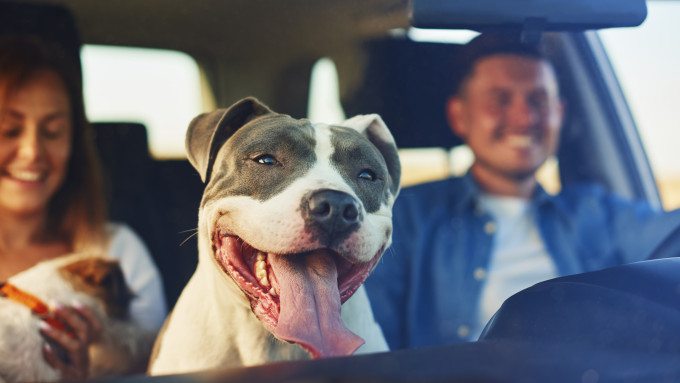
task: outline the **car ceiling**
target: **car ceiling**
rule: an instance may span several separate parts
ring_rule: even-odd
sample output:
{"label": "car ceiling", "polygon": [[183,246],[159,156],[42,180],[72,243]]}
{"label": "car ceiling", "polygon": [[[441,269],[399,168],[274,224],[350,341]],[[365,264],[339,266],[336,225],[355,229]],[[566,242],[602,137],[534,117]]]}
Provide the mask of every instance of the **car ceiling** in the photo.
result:
{"label": "car ceiling", "polygon": [[253,58],[300,56],[301,52],[312,54],[322,51],[324,46],[341,44],[363,37],[381,33],[387,29],[406,26],[406,1],[372,0],[332,0],[320,1],[298,0],[277,1],[255,0],[212,0],[190,1],[156,0],[117,0],[104,2],[87,0],[48,1],[65,5],[75,13],[84,41],[88,43],[157,47],[218,55],[237,61],[244,53]]}
{"label": "car ceiling", "polygon": [[[321,1],[299,0],[274,1],[260,0],[205,0],[195,1],[173,0],[118,0],[102,1],[80,0],[38,0],[31,3],[63,4],[74,13],[82,40],[85,44],[103,44],[172,49],[187,52],[196,58],[218,66],[229,65],[233,69],[258,66],[261,73],[276,73],[306,60],[315,60],[323,56],[338,57],[350,65],[358,60],[358,46],[363,39],[384,35],[391,29],[408,27],[407,0],[327,0]],[[357,74],[349,74],[349,81],[358,81]],[[248,78],[248,71],[243,70],[242,74]]]}

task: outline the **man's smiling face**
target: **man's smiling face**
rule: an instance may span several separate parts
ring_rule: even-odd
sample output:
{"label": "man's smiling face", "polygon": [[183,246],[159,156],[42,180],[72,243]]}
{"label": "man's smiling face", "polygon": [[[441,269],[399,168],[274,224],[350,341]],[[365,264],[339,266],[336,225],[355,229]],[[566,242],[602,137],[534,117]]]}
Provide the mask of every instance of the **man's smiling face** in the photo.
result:
{"label": "man's smiling face", "polygon": [[475,65],[472,72],[464,84],[460,95],[449,100],[447,111],[455,133],[465,140],[476,155],[473,171],[489,172],[509,178],[518,179],[530,177],[556,149],[563,116],[563,107],[559,97],[557,81],[553,68],[548,62],[535,58],[510,54],[497,54],[479,60]]}

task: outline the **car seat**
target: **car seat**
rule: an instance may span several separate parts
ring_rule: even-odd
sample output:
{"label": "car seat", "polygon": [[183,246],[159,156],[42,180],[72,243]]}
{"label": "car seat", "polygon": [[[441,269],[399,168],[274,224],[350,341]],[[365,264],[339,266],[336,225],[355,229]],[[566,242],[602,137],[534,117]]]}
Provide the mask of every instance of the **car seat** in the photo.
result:
{"label": "car seat", "polygon": [[197,261],[197,247],[196,238],[186,231],[197,226],[198,207],[202,193],[202,184],[197,173],[186,160],[174,160],[162,161],[154,160],[149,153],[146,127],[140,123],[122,122],[97,122],[92,124],[94,128],[95,140],[101,160],[105,178],[105,190],[108,201],[110,220],[127,223],[144,239],[163,277],[169,308],[173,305],[195,268]]}
{"label": "car seat", "polygon": [[23,2],[0,2],[0,35],[13,35],[36,36],[46,43],[55,46],[54,51],[62,53],[66,60],[70,61],[80,72],[81,66],[80,55],[79,55],[81,44],[74,17],[68,9],[57,5],[27,3]]}

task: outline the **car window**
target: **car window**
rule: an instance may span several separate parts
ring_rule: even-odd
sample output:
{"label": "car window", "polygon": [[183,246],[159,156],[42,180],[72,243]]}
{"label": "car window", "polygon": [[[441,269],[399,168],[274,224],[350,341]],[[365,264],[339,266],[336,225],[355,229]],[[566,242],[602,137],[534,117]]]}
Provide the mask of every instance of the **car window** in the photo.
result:
{"label": "car window", "polygon": [[680,117],[677,112],[677,95],[680,83],[680,41],[680,2],[648,1],[648,17],[641,26],[634,28],[622,28],[603,30],[599,33],[634,117],[643,143],[655,175],[665,209],[680,208],[680,161],[678,161],[677,147],[680,142]]}
{"label": "car window", "polygon": [[339,123],[343,121],[346,117],[339,99],[339,89],[337,69],[332,59],[326,57],[317,61],[313,67],[311,73],[308,105],[307,118],[314,122]]}
{"label": "car window", "polygon": [[200,74],[198,65],[189,55],[176,51],[91,45],[85,45],[81,52],[83,67],[84,95],[88,117],[91,121],[115,121],[138,122],[144,124],[147,128],[150,150],[152,155],[157,158],[178,158],[185,157],[184,144],[185,131],[191,119],[203,110]]}

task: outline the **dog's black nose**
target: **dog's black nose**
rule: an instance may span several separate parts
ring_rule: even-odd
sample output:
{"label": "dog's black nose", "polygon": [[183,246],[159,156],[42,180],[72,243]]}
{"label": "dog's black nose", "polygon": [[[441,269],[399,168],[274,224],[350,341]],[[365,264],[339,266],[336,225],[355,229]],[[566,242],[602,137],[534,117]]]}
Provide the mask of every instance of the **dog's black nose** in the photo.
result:
{"label": "dog's black nose", "polygon": [[360,206],[358,201],[353,196],[340,191],[327,189],[314,192],[309,196],[308,203],[308,215],[315,225],[319,227],[328,234],[332,235],[344,232],[350,229],[360,221]]}

